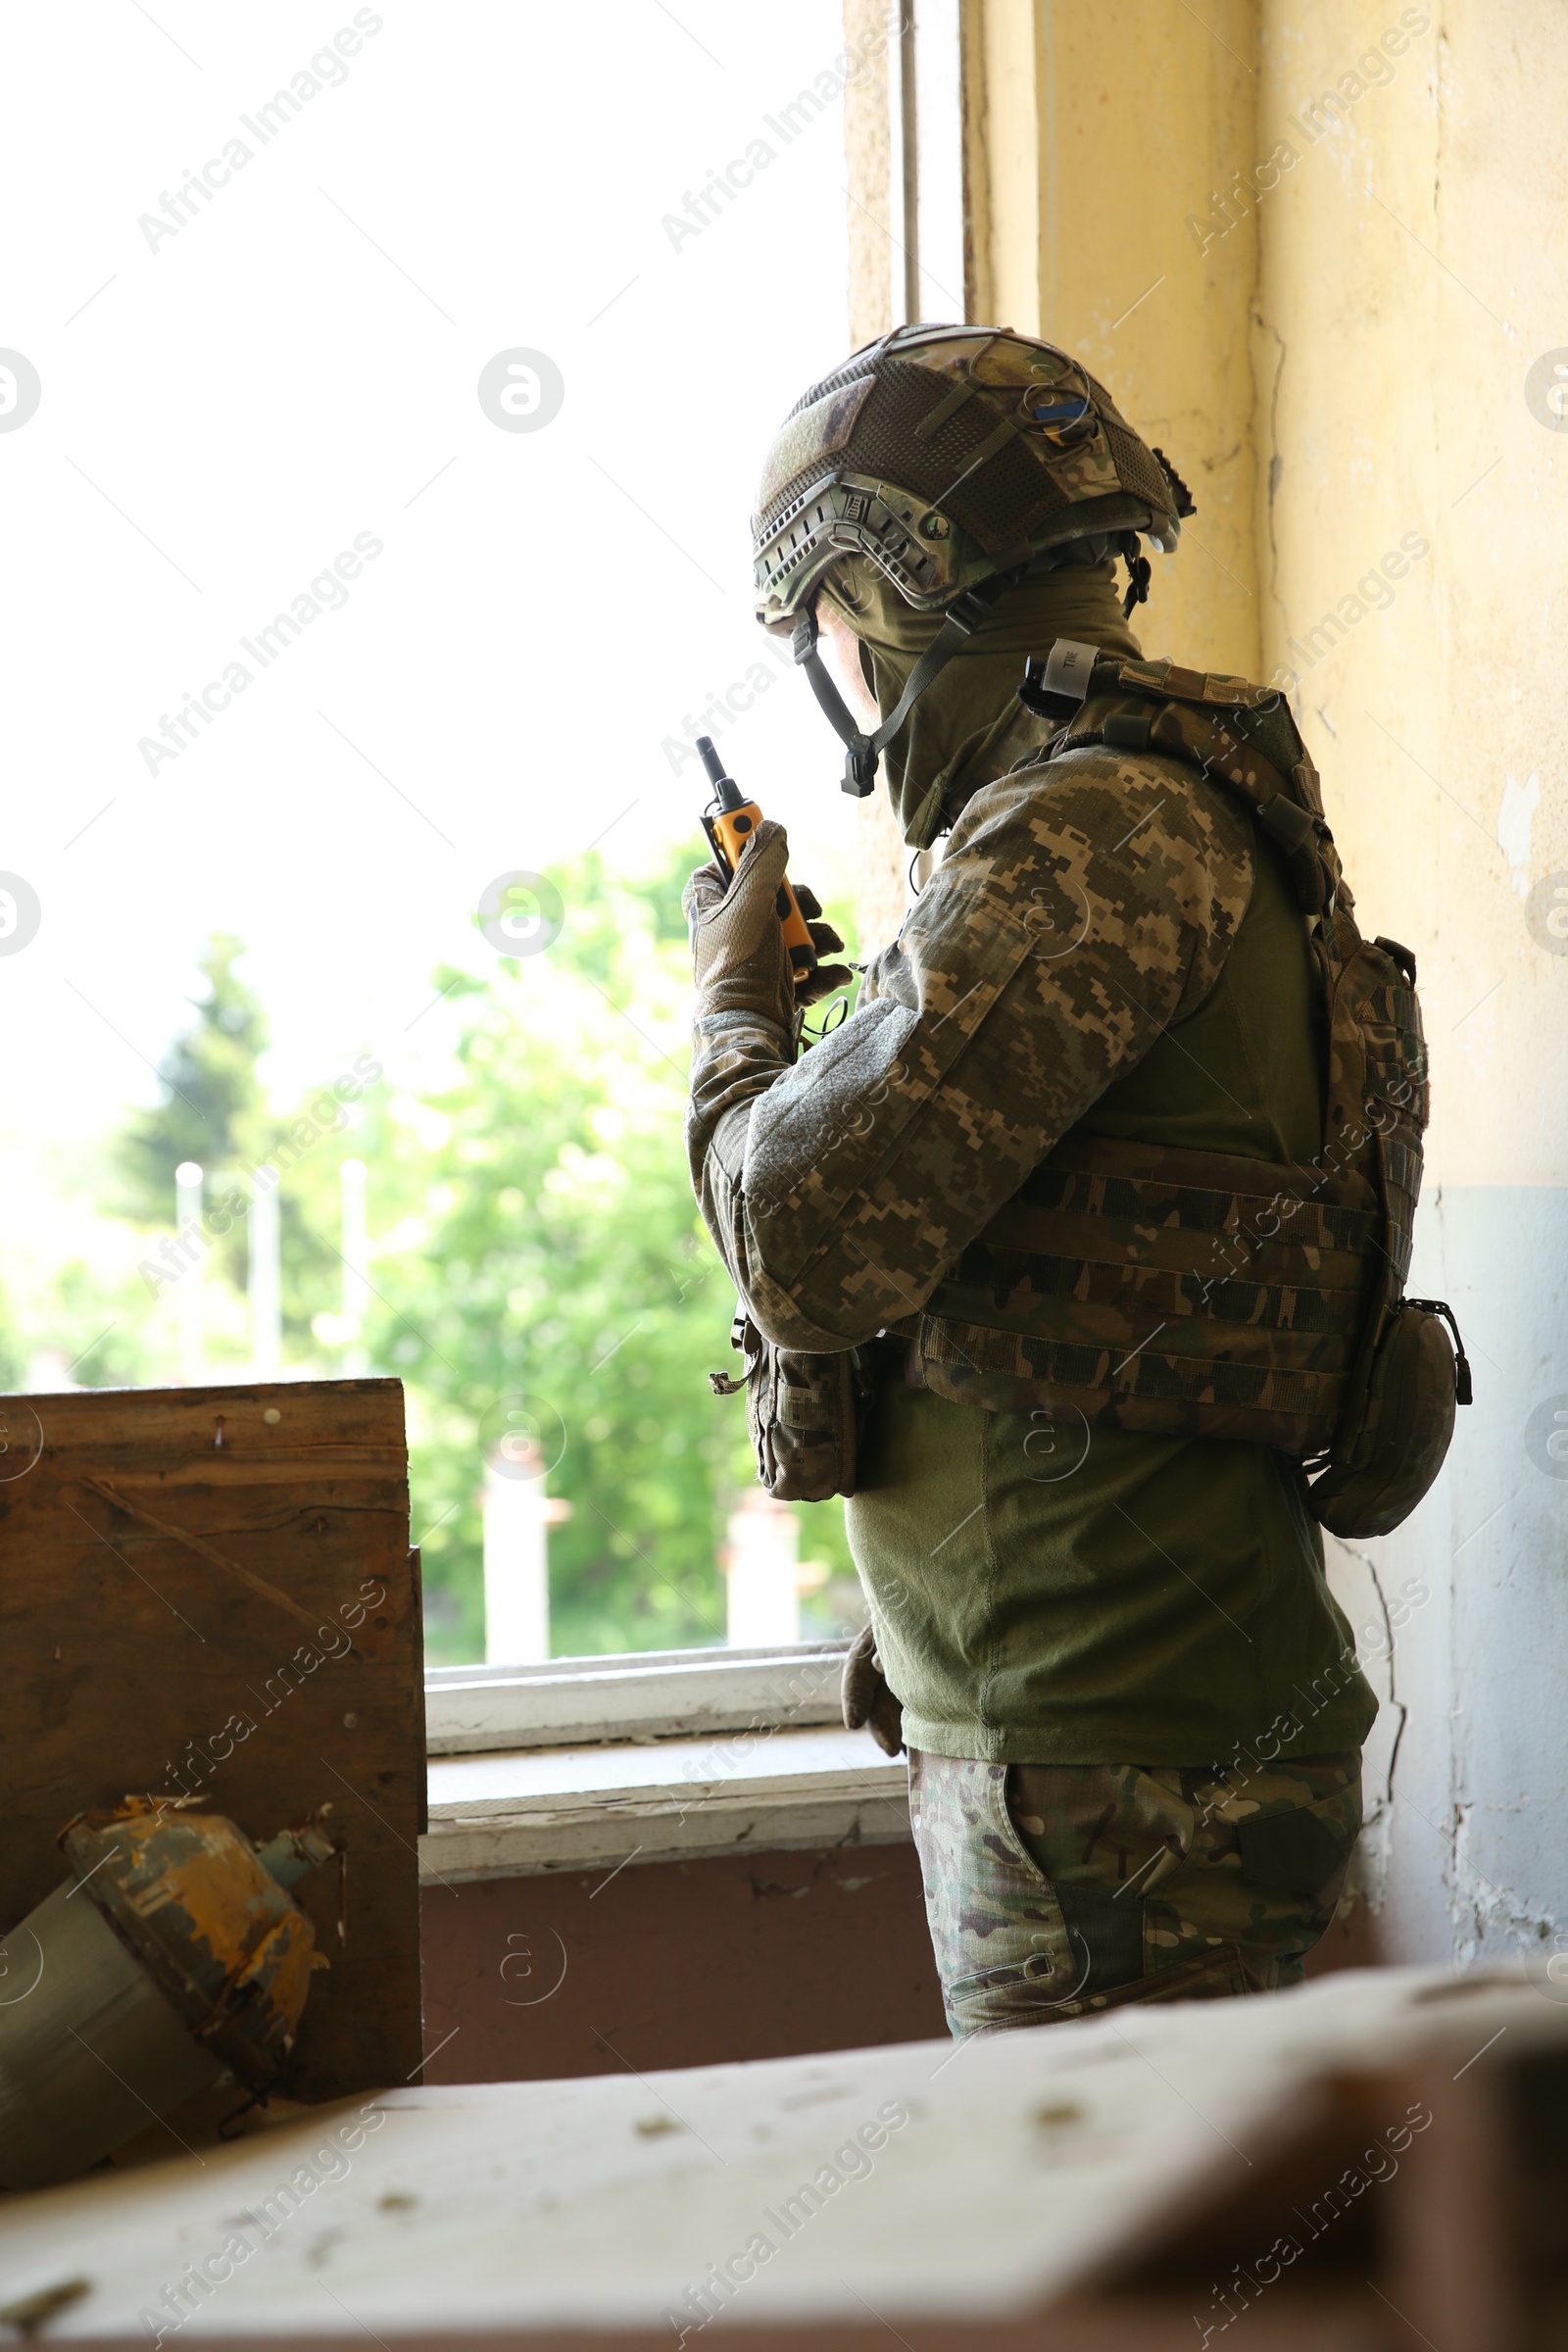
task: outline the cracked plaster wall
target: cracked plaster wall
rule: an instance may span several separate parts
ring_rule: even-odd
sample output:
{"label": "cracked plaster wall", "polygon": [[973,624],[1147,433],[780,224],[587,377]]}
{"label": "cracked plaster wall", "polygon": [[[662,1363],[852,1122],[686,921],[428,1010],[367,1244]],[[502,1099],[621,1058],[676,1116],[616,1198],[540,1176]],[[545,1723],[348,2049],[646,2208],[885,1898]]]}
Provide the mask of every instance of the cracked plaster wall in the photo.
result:
{"label": "cracked plaster wall", "polygon": [[1530,365],[1568,341],[1568,55],[1561,0],[1211,0],[1200,11],[1165,0],[966,0],[967,173],[976,317],[1045,334],[1082,356],[1192,482],[1200,510],[1137,623],[1148,651],[1286,683],[1320,772],[1364,926],[1416,949],[1434,1070],[1434,1113],[1411,1293],[1450,1298],[1471,1347],[1477,1391],[1441,1482],[1407,1526],[1380,1544],[1331,1547],[1331,1572],[1385,1705],[1370,1747],[1364,1872],[1388,1958],[1467,1960],[1568,1930],[1568,1479],[1548,1475],[1527,1443],[1531,1414],[1568,1393],[1568,959],[1530,929],[1531,893],[1568,869],[1567,720],[1560,672],[1568,443],[1532,416],[1524,393]]}
{"label": "cracked plaster wall", "polygon": [[[1568,59],[1561,9],[1543,0],[1477,0],[1402,13],[1429,19],[1384,79],[1356,65],[1402,17],[1396,6],[1264,4],[1259,15],[1259,153],[1285,134],[1302,151],[1261,211],[1253,357],[1268,447],[1258,546],[1265,663],[1300,673],[1293,692],[1368,932],[1391,933],[1416,949],[1434,1075],[1434,1106],[1412,1293],[1449,1298],[1470,1345],[1477,1389],[1440,1485],[1405,1528],[1379,1544],[1335,1547],[1334,1578],[1359,1630],[1407,1586],[1424,1593],[1373,1674],[1388,1703],[1369,1751],[1367,1874],[1389,1958],[1474,1960],[1568,1929],[1568,1480],[1550,1476],[1526,1437],[1532,1411],[1568,1389],[1568,965],[1531,931],[1529,891],[1568,863],[1567,725],[1554,635],[1562,620],[1568,444],[1531,416],[1524,379],[1537,357],[1568,339],[1560,298],[1568,231]],[[1427,546],[1379,611],[1356,586],[1409,533]],[[1348,103],[1311,145],[1302,109],[1333,89]]]}

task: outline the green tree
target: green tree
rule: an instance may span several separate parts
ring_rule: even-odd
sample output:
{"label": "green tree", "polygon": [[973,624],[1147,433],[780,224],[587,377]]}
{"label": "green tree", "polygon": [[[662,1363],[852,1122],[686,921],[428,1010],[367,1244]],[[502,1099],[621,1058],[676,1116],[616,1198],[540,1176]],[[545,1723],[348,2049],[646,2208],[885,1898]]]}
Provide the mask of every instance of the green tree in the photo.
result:
{"label": "green tree", "polygon": [[[423,1538],[431,1656],[475,1657],[482,1647],[482,1489],[487,1455],[516,1413],[536,1435],[550,1493],[572,1510],[551,1536],[553,1647],[559,1655],[722,1642],[726,1609],[715,1559],[728,1508],[753,1476],[742,1399],[715,1399],[705,1374],[734,1364],[727,1341],[734,1299],[692,1200],[682,1141],[689,974],[679,892],[690,858],[681,852],[662,873],[628,882],[592,855],[554,875],[566,910],[564,930],[545,952],[517,960],[476,950],[474,970],[442,969],[432,984],[463,1010],[450,1084],[419,1101],[377,1085],[346,1115],[320,1091],[284,1119],[268,1111],[255,1068],[268,1032],[261,1004],[235,973],[239,942],[215,939],[202,962],[208,991],[163,1063],[164,1102],[132,1116],[115,1158],[123,1214],[168,1229],[177,1163],[194,1157],[218,1184],[276,1152],[280,1166],[284,1362],[324,1376],[347,1369],[356,1338],[342,1326],[341,1168],[351,1153],[368,1164],[373,1295],[363,1342],[372,1368],[399,1374],[407,1384],[416,1536]],[[61,1345],[86,1348],[116,1309],[74,1269],[55,1301]],[[837,1504],[803,1509],[805,1548],[842,1578],[850,1567]],[[210,1293],[208,1326],[214,1367],[246,1354],[246,1317],[231,1292],[228,1313]],[[240,1218],[206,1269],[244,1292],[248,1220]],[[82,1377],[103,1379],[132,1361],[124,1321],[96,1348]]]}
{"label": "green tree", "polygon": [[374,1159],[378,1213],[389,1222],[411,1200],[398,1136],[360,1103],[336,1101],[332,1086],[352,1070],[322,1072],[322,1084],[300,1100],[286,1116],[270,1118],[262,1127],[257,1153],[282,1170],[278,1192],[282,1335],[285,1359],[294,1364],[316,1363],[323,1375],[339,1368],[359,1341],[342,1327],[345,1271],[342,1250],[343,1163],[350,1158]]}
{"label": "green tree", "polygon": [[24,1339],[8,1296],[0,1289],[0,1392],[15,1391],[21,1387],[25,1359]]}
{"label": "green tree", "polygon": [[723,1504],[748,1472],[740,1405],[713,1399],[705,1373],[725,1363],[732,1300],[696,1214],[679,1139],[684,1093],[684,935],[675,870],[637,885],[612,878],[595,855],[556,877],[567,909],[565,931],[547,956],[501,961],[492,983],[448,970],[435,977],[450,998],[468,998],[454,1086],[423,1108],[444,1122],[444,1137],[423,1154],[423,1201],[398,1252],[378,1252],[375,1355],[410,1381],[420,1511],[440,1523],[429,1537],[429,1584],[457,1609],[456,1644],[473,1655],[481,1630],[481,1490],[486,1453],[514,1408],[537,1438],[551,1492],[571,1504],[571,1518],[551,1537],[553,1644],[562,1653],[722,1641],[725,1607],[714,1561]]}
{"label": "green tree", "polygon": [[[241,941],[221,934],[211,937],[198,967],[206,984],[205,993],[190,1000],[196,1017],[173,1039],[159,1067],[160,1102],[131,1112],[113,1152],[114,1211],[137,1224],[167,1228],[172,1224],[176,1167],[191,1160],[212,1176],[224,1175],[248,1159],[266,1115],[256,1063],[267,1043],[267,1020],[258,995],[233,968],[244,951]],[[238,1288],[245,1278],[244,1231],[237,1229],[217,1249],[216,1268]]]}
{"label": "green tree", "polygon": [[[245,948],[234,936],[214,935],[199,961],[206,992],[191,1000],[196,1018],[176,1035],[159,1066],[161,1102],[131,1113],[112,1152],[113,1212],[144,1226],[167,1231],[173,1220],[174,1169],[188,1159],[203,1167],[209,1207],[231,1188],[249,1202],[255,1167],[270,1158],[285,1172],[278,1191],[284,1356],[293,1365],[332,1370],[333,1344],[318,1338],[341,1302],[340,1192],[342,1161],[357,1149],[346,1109],[319,1088],[281,1117],[269,1109],[256,1066],[268,1043],[269,1024],[260,998],[235,969]],[[248,1284],[249,1223],[243,1214],[213,1243],[205,1278],[221,1280],[242,1298]],[[210,1300],[209,1350],[215,1366],[244,1357],[248,1345],[244,1315]]]}
{"label": "green tree", "polygon": [[155,1376],[143,1337],[149,1299],[139,1278],[109,1279],[83,1259],[74,1258],[55,1269],[47,1292],[45,1311],[36,1336],[45,1350],[53,1350],[76,1386],[108,1387],[140,1385]]}
{"label": "green tree", "polygon": [[187,1160],[212,1169],[232,1166],[251,1140],[263,1098],[255,1066],[268,1042],[266,1016],[257,993],[234,971],[244,944],[229,935],[213,935],[198,964],[207,992],[189,1000],[197,1017],[174,1038],[159,1066],[160,1103],[133,1112],[117,1144],[116,1158],[122,1213],[137,1222],[158,1223],[167,1219],[173,1197],[175,1167]]}

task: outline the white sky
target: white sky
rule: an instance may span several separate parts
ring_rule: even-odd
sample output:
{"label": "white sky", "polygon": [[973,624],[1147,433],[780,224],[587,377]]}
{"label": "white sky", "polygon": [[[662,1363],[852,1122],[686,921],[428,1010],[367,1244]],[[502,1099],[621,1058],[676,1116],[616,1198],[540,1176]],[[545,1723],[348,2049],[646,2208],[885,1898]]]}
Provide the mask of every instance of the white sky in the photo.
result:
{"label": "white sky", "polygon": [[[284,1095],[332,1075],[365,1044],[398,1075],[442,1046],[442,1013],[419,1022],[437,958],[483,956],[469,917],[487,881],[577,851],[612,822],[604,852],[631,862],[677,836],[701,853],[695,770],[676,780],[660,745],[764,653],[750,608],[747,521],[767,439],[796,396],[847,349],[842,116],[836,105],[786,146],[764,126],[842,48],[840,0],[795,0],[790,8],[619,0],[588,12],[485,0],[361,9],[383,20],[345,71],[265,145],[242,124],[356,17],[346,0],[240,11],[184,0],[93,0],[10,17],[0,124],[0,198],[13,224],[0,342],[30,359],[43,382],[38,413],[0,441],[8,554],[0,585],[9,672],[1,723],[10,785],[0,865],[28,879],[43,905],[37,939],[0,963],[8,1076],[0,1117],[11,1251],[47,1248],[53,1166],[115,1125],[183,1018],[195,954],[213,929],[238,932],[274,1025],[270,1080]],[[797,872],[843,873],[851,840],[836,747],[799,679],[785,674],[725,747],[749,788],[791,825]],[[537,433],[498,430],[475,396],[484,363],[516,345],[550,354],[566,384],[561,415]],[[365,532],[385,551],[269,668],[239,649]],[[661,218],[760,135],[779,153],[721,218],[673,251]],[[238,657],[255,680],[180,757],[149,773],[137,744]],[[237,134],[254,154],[180,231],[150,250],[137,220]]]}

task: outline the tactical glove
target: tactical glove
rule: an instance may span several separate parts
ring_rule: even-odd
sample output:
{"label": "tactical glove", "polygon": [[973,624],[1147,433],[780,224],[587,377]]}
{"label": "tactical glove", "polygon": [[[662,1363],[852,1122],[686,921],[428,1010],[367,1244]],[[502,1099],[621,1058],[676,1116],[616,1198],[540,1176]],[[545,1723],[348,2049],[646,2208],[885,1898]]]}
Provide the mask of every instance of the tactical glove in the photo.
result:
{"label": "tactical glove", "polygon": [[874,1628],[868,1624],[857,1636],[846,1657],[842,1685],[842,1713],[847,1730],[867,1728],[881,1749],[891,1757],[905,1752],[902,1703],[886,1682],[875,1647]]}
{"label": "tactical glove", "polygon": [[[797,1011],[852,979],[849,967],[818,964],[805,983],[795,984],[777,911],[777,895],[787,867],[788,844],[783,826],[764,818],[743,851],[733,878],[712,862],[697,869],[688,883],[683,903],[692,941],[699,1016],[740,1010],[760,1015],[794,1037]],[[819,903],[810,891],[798,887],[795,893],[819,956],[843,948],[839,935],[822,920]]]}

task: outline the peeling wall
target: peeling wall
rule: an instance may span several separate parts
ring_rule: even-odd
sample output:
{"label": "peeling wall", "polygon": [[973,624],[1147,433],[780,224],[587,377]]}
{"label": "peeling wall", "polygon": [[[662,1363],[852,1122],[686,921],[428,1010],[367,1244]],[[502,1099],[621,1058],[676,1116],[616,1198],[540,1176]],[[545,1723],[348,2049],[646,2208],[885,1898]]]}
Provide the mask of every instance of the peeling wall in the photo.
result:
{"label": "peeling wall", "polygon": [[1560,1698],[1568,1650],[1568,800],[1563,787],[1564,705],[1553,662],[1568,455],[1551,403],[1553,355],[1568,339],[1561,296],[1568,232],[1568,48],[1556,0],[1467,0],[1445,9],[1381,0],[1259,0],[1256,6],[1110,5],[1076,11],[1044,0],[972,0],[969,22],[977,284],[998,312],[1080,350],[1191,478],[1200,510],[1174,562],[1158,564],[1145,643],[1205,665],[1278,677],[1299,711],[1368,931],[1397,936],[1417,950],[1436,1080],[1412,1293],[1449,1298],[1470,1343],[1478,1389],[1438,1490],[1394,1539],[1331,1551],[1331,1571],[1385,1706],[1368,1753],[1367,1873],[1389,1957],[1467,1959],[1568,1933],[1568,1714]]}
{"label": "peeling wall", "polygon": [[[1561,7],[1542,0],[1470,0],[1442,8],[1267,2],[1260,11],[1260,153],[1285,137],[1299,151],[1262,210],[1254,356],[1274,465],[1258,530],[1266,668],[1287,670],[1367,930],[1395,935],[1416,949],[1434,1071],[1434,1109],[1412,1291],[1451,1298],[1471,1348],[1477,1390],[1440,1487],[1404,1530],[1335,1564],[1359,1618],[1405,1588],[1428,1593],[1395,1637],[1394,1693],[1370,1759],[1383,1799],[1372,1860],[1389,1957],[1473,1959],[1568,1929],[1568,1721],[1561,1694],[1568,1655],[1568,1442],[1558,1462],[1534,1415],[1568,1396],[1568,942],[1553,931],[1554,874],[1568,893],[1565,710],[1553,641],[1568,521],[1568,446],[1526,399],[1531,367],[1568,339],[1561,295],[1568,231],[1568,57]],[[1408,1708],[1388,1799],[1388,1765],[1400,1708]],[[1392,580],[1388,556],[1423,550]]]}
{"label": "peeling wall", "polygon": [[1416,950],[1434,1070],[1434,1110],[1411,1293],[1451,1299],[1470,1347],[1477,1390],[1441,1483],[1405,1528],[1381,1544],[1331,1547],[1331,1570],[1386,1704],[1369,1752],[1366,1867],[1389,1958],[1466,1959],[1568,1935],[1568,722],[1554,644],[1568,531],[1568,45],[1561,0],[1103,0],[1092,10],[1049,0],[965,0],[967,179],[974,315],[1049,335],[1083,356],[1191,481],[1200,509],[1138,622],[1148,650],[1284,684],[1320,770],[1363,924]]}

